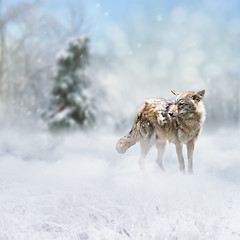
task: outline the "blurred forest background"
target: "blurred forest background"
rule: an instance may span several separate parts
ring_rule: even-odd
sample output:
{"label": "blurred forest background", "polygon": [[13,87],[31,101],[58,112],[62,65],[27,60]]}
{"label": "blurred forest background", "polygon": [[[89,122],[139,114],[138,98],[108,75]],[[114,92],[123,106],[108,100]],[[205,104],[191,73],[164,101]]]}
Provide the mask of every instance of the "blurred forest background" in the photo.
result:
{"label": "blurred forest background", "polygon": [[0,122],[3,127],[20,126],[28,126],[42,129],[53,128],[83,129],[88,128],[92,129],[105,128],[114,130],[128,127],[137,108],[145,98],[157,97],[174,98],[169,90],[196,90],[206,89],[205,103],[207,110],[206,128],[210,130],[225,127],[239,127],[240,121],[240,2],[236,0],[167,1],[145,0],[119,1],[95,0],[85,1],[44,1],[0,0]]}

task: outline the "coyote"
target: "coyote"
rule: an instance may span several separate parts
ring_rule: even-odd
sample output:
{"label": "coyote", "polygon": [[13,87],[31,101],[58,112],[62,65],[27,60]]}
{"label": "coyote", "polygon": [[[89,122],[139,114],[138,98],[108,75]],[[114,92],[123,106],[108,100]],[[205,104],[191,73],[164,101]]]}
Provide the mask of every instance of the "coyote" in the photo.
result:
{"label": "coyote", "polygon": [[179,167],[180,171],[185,172],[185,167],[182,149],[182,145],[186,144],[187,148],[188,164],[188,173],[193,174],[193,153],[195,141],[197,138],[204,122],[206,113],[202,99],[205,93],[205,89],[195,93],[191,91],[177,92],[172,90],[171,92],[176,96],[176,101],[171,101],[161,98],[147,99],[140,107],[136,114],[134,123],[129,133],[119,140],[116,145],[116,150],[120,153],[125,153],[127,149],[139,141],[141,148],[141,155],[139,161],[140,169],[145,170],[145,158],[150,149],[154,144],[157,147],[158,153],[156,161],[162,170],[164,170],[163,163],[163,157],[167,140],[175,144],[177,154],[179,162]]}

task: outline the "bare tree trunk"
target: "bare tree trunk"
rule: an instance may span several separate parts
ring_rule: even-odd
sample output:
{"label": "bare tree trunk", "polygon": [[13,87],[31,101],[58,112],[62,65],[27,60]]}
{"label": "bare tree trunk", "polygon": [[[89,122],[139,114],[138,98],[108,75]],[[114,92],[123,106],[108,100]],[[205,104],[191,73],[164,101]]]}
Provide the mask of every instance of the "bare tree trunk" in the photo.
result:
{"label": "bare tree trunk", "polygon": [[0,91],[1,93],[3,83],[4,67],[4,62],[5,54],[4,50],[5,46],[4,41],[5,43],[4,28],[4,23],[2,13],[3,15],[2,10],[2,0],[0,0]]}

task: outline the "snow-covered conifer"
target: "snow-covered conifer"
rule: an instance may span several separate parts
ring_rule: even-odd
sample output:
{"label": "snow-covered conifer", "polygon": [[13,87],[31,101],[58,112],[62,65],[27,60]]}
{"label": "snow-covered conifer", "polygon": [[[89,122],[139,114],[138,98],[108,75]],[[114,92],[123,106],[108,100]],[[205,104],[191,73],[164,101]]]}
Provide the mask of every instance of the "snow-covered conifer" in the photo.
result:
{"label": "snow-covered conifer", "polygon": [[50,113],[48,119],[49,128],[54,130],[69,129],[73,129],[80,128],[85,129],[93,126],[95,120],[94,113],[95,109],[91,92],[91,84],[89,79],[86,74],[85,69],[89,61],[89,46],[88,48],[89,38],[86,36],[82,36],[70,40],[65,48],[60,51],[57,55],[56,64],[56,68],[54,76],[54,82],[50,106]]}

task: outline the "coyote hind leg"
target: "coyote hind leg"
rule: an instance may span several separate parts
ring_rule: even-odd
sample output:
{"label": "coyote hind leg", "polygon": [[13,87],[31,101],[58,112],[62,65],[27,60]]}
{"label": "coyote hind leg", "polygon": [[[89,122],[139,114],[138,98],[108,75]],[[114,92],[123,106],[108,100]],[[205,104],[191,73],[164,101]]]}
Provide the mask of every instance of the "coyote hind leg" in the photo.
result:
{"label": "coyote hind leg", "polygon": [[157,158],[156,161],[161,169],[164,171],[163,162],[163,158],[165,151],[166,145],[166,141],[164,140],[156,140],[155,144],[157,148],[158,152]]}
{"label": "coyote hind leg", "polygon": [[145,159],[149,151],[153,144],[152,141],[153,143],[152,137],[146,137],[140,140],[141,151],[141,154],[140,158],[138,162],[141,169],[141,170],[145,170]]}

